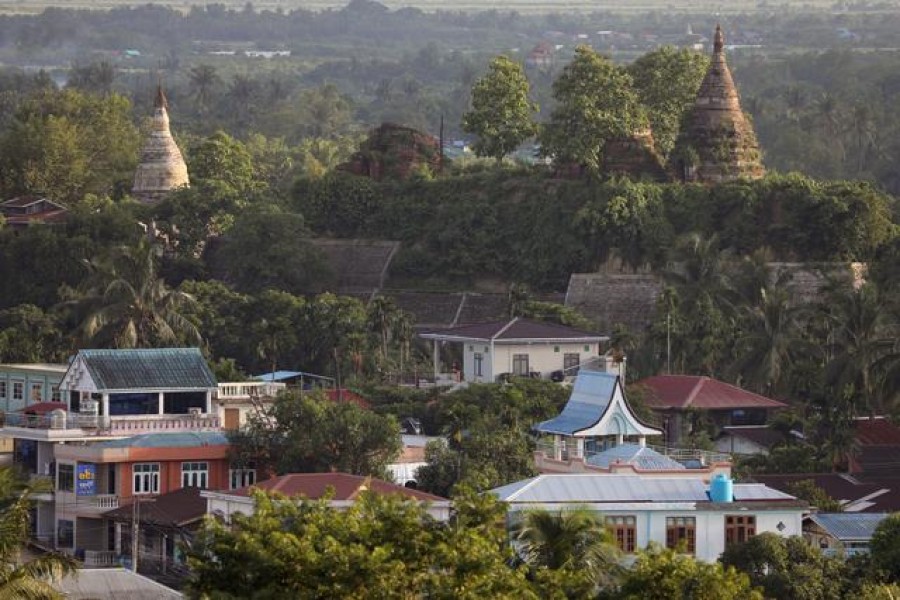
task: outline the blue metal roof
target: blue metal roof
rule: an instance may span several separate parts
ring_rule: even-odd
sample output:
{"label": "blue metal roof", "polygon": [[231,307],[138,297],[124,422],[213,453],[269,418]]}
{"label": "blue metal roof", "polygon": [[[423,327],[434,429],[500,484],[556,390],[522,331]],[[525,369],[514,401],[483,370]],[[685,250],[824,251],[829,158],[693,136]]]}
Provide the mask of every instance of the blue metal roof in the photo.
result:
{"label": "blue metal roof", "polygon": [[636,444],[622,444],[608,449],[602,452],[589,456],[586,460],[587,464],[603,468],[609,468],[610,464],[619,463],[629,464],[639,469],[646,470],[684,470],[686,467],[680,463],[664,455],[649,448],[640,446]]}
{"label": "blue metal roof", "polygon": [[123,439],[98,442],[94,446],[105,448],[179,448],[200,447],[218,445],[226,445],[230,443],[226,433],[212,431],[198,432],[158,433],[138,435]]}
{"label": "blue metal roof", "polygon": [[534,430],[543,433],[565,435],[573,435],[577,432],[591,427],[599,422],[611,403],[615,389],[617,376],[603,372],[589,371],[581,371],[576,378],[570,398],[560,414],[552,419],[545,421],[534,426]]}
{"label": "blue metal roof", "polygon": [[889,513],[814,513],[808,518],[821,527],[831,535],[839,540],[870,540],[880,522],[887,517]]}
{"label": "blue metal roof", "polygon": [[198,348],[154,348],[152,349],[88,349],[80,350],[76,358],[81,357],[98,391],[113,390],[133,390],[150,389],[161,390],[208,389],[215,388],[217,384],[215,378]]}
{"label": "blue metal roof", "polygon": [[332,379],[332,378],[307,372],[279,370],[269,373],[253,376],[252,379],[259,381],[281,381],[294,378],[305,377],[320,379]]}

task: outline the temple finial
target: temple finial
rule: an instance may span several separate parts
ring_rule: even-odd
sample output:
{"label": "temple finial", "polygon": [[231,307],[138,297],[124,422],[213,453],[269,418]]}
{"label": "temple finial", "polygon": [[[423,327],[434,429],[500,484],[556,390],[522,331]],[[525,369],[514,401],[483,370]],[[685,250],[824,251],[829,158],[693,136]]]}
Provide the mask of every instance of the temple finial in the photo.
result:
{"label": "temple finial", "polygon": [[163,90],[162,82],[160,77],[158,81],[156,98],[154,105],[157,109],[161,108],[168,109],[167,99]]}
{"label": "temple finial", "polygon": [[714,42],[714,53],[719,54],[723,52],[724,46],[724,35],[720,24],[717,24],[715,33]]}

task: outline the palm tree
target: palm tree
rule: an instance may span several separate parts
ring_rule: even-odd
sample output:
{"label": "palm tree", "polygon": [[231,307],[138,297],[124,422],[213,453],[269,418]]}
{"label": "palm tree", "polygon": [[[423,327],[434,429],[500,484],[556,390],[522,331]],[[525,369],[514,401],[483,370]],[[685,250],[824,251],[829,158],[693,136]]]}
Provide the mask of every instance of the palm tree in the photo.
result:
{"label": "palm tree", "polygon": [[597,585],[608,582],[613,578],[618,567],[618,551],[609,531],[592,511],[580,507],[553,512],[538,510],[528,512],[514,534],[520,555],[531,567],[542,567],[554,570],[564,569],[587,573]]}
{"label": "palm tree", "polygon": [[195,89],[195,95],[202,112],[207,109],[211,98],[212,89],[220,80],[215,67],[211,65],[201,64],[191,68],[189,75],[191,82]]}
{"label": "palm tree", "polygon": [[74,571],[75,567],[74,560],[64,555],[53,553],[42,555],[24,562],[20,561],[19,551],[27,539],[31,489],[23,478],[10,467],[0,467],[0,598],[8,598],[42,600],[63,599],[64,595],[53,587],[52,581]]}
{"label": "palm tree", "polygon": [[756,303],[742,306],[740,310],[742,331],[737,341],[734,361],[731,366],[731,374],[741,379],[743,384],[757,392],[766,395],[777,395],[782,390],[785,377],[790,371],[796,360],[813,352],[814,347],[801,336],[802,319],[806,311],[803,306],[793,306],[791,292],[785,287],[768,286],[761,289]]}
{"label": "palm tree", "polygon": [[183,343],[200,344],[201,337],[195,325],[182,314],[181,310],[195,301],[186,293],[170,289],[159,276],[154,247],[144,240],[134,247],[120,247],[110,255],[87,263],[89,274],[66,304],[73,309],[80,320],[81,343],[105,347],[128,348],[165,346]]}
{"label": "palm tree", "polygon": [[867,283],[856,289],[848,283],[832,290],[825,308],[827,318],[832,329],[832,342],[831,357],[826,368],[826,379],[834,394],[849,394],[853,412],[857,413],[864,408],[873,414],[884,410],[890,399],[896,395],[896,390],[885,387],[892,379],[892,374],[900,361],[900,345],[895,335],[891,334],[892,319],[889,300],[881,295],[874,283]]}

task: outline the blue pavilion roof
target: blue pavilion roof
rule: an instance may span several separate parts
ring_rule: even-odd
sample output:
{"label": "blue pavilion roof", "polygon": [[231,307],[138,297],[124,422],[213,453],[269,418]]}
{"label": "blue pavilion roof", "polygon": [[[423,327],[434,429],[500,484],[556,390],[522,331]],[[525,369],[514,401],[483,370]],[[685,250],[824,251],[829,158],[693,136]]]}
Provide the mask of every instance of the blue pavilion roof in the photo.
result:
{"label": "blue pavilion roof", "polygon": [[589,428],[598,423],[608,409],[612,401],[616,386],[617,375],[594,371],[581,371],[576,378],[570,398],[560,414],[552,419],[537,424],[534,428],[538,432],[551,434],[572,435],[579,431]]}
{"label": "blue pavilion roof", "polygon": [[652,449],[635,444],[622,444],[588,457],[585,461],[591,465],[604,468],[608,468],[611,464],[620,463],[632,465],[636,468],[643,470],[684,470],[686,467],[680,463]]}

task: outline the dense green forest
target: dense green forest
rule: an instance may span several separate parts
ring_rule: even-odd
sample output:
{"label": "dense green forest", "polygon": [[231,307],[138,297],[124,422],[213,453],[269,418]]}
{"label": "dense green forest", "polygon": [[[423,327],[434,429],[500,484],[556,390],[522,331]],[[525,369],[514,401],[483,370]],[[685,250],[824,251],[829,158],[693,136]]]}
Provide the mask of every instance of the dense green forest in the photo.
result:
{"label": "dense green forest", "polygon": [[[612,330],[612,349],[628,355],[633,378],[666,370],[716,376],[789,401],[824,443],[800,458],[820,466],[844,461],[848,440],[824,433],[846,430],[853,415],[896,411],[900,376],[896,333],[900,248],[895,190],[897,56],[890,52],[859,52],[861,44],[883,34],[869,14],[851,12],[808,19],[807,27],[860,27],[866,35],[823,52],[772,41],[789,27],[798,27],[797,45],[809,42],[797,14],[772,16],[765,47],[732,57],[745,108],[753,116],[770,174],[762,179],[709,186],[624,179],[604,173],[601,159],[605,141],[628,132],[616,124],[620,115],[632,128],[652,123],[662,155],[669,154],[707,63],[705,55],[665,48],[642,54],[645,38],[615,63],[583,47],[577,54],[596,76],[597,91],[568,85],[570,41],[546,70],[493,56],[500,42],[480,28],[503,30],[521,50],[555,32],[596,26],[591,16],[515,16],[494,13],[464,14],[388,11],[373,3],[355,2],[339,12],[276,14],[208,7],[184,15],[156,7],[78,13],[61,10],[0,19],[0,51],[41,65],[41,52],[17,37],[27,29],[74,62],[60,70],[7,67],[0,74],[0,189],[4,197],[41,193],[71,209],[64,225],[0,230],[0,355],[3,361],[62,361],[77,347],[201,344],[224,380],[279,367],[300,368],[363,384],[394,381],[428,365],[428,356],[414,342],[414,321],[388,298],[362,299],[331,294],[333,276],[311,237],[392,239],[402,242],[388,277],[395,286],[423,289],[470,289],[488,283],[510,287],[509,312],[592,326],[570,309],[527,299],[530,292],[562,292],[571,273],[592,271],[612,260],[628,271],[654,271],[667,284],[646,331]],[[192,184],[153,208],[132,202],[128,193],[157,78],[165,80],[175,134],[188,162]],[[362,177],[343,167],[352,155],[387,164],[401,158],[364,140],[372,126],[390,120],[421,128],[420,142],[439,132],[442,119],[447,140],[468,131],[482,157],[412,159],[402,176]],[[811,304],[797,305],[788,284],[766,265],[773,261],[869,263],[867,285],[837,279]],[[495,93],[489,74],[514,74],[520,123],[497,145],[486,144]],[[580,93],[596,100],[604,117],[589,137],[547,135]],[[535,131],[552,153],[592,167],[572,177],[535,160],[496,160]],[[253,59],[239,54],[262,39],[274,44],[283,35],[291,56]],[[393,42],[377,50],[342,45],[341,39],[377,39],[389,33]],[[756,14],[731,23],[738,40],[749,41]],[[643,24],[683,37],[678,26],[649,18]],[[125,42],[147,46],[136,56],[111,53]],[[608,22],[632,31],[640,21],[631,16]],[[208,54],[212,48],[231,48],[235,55]]]}

